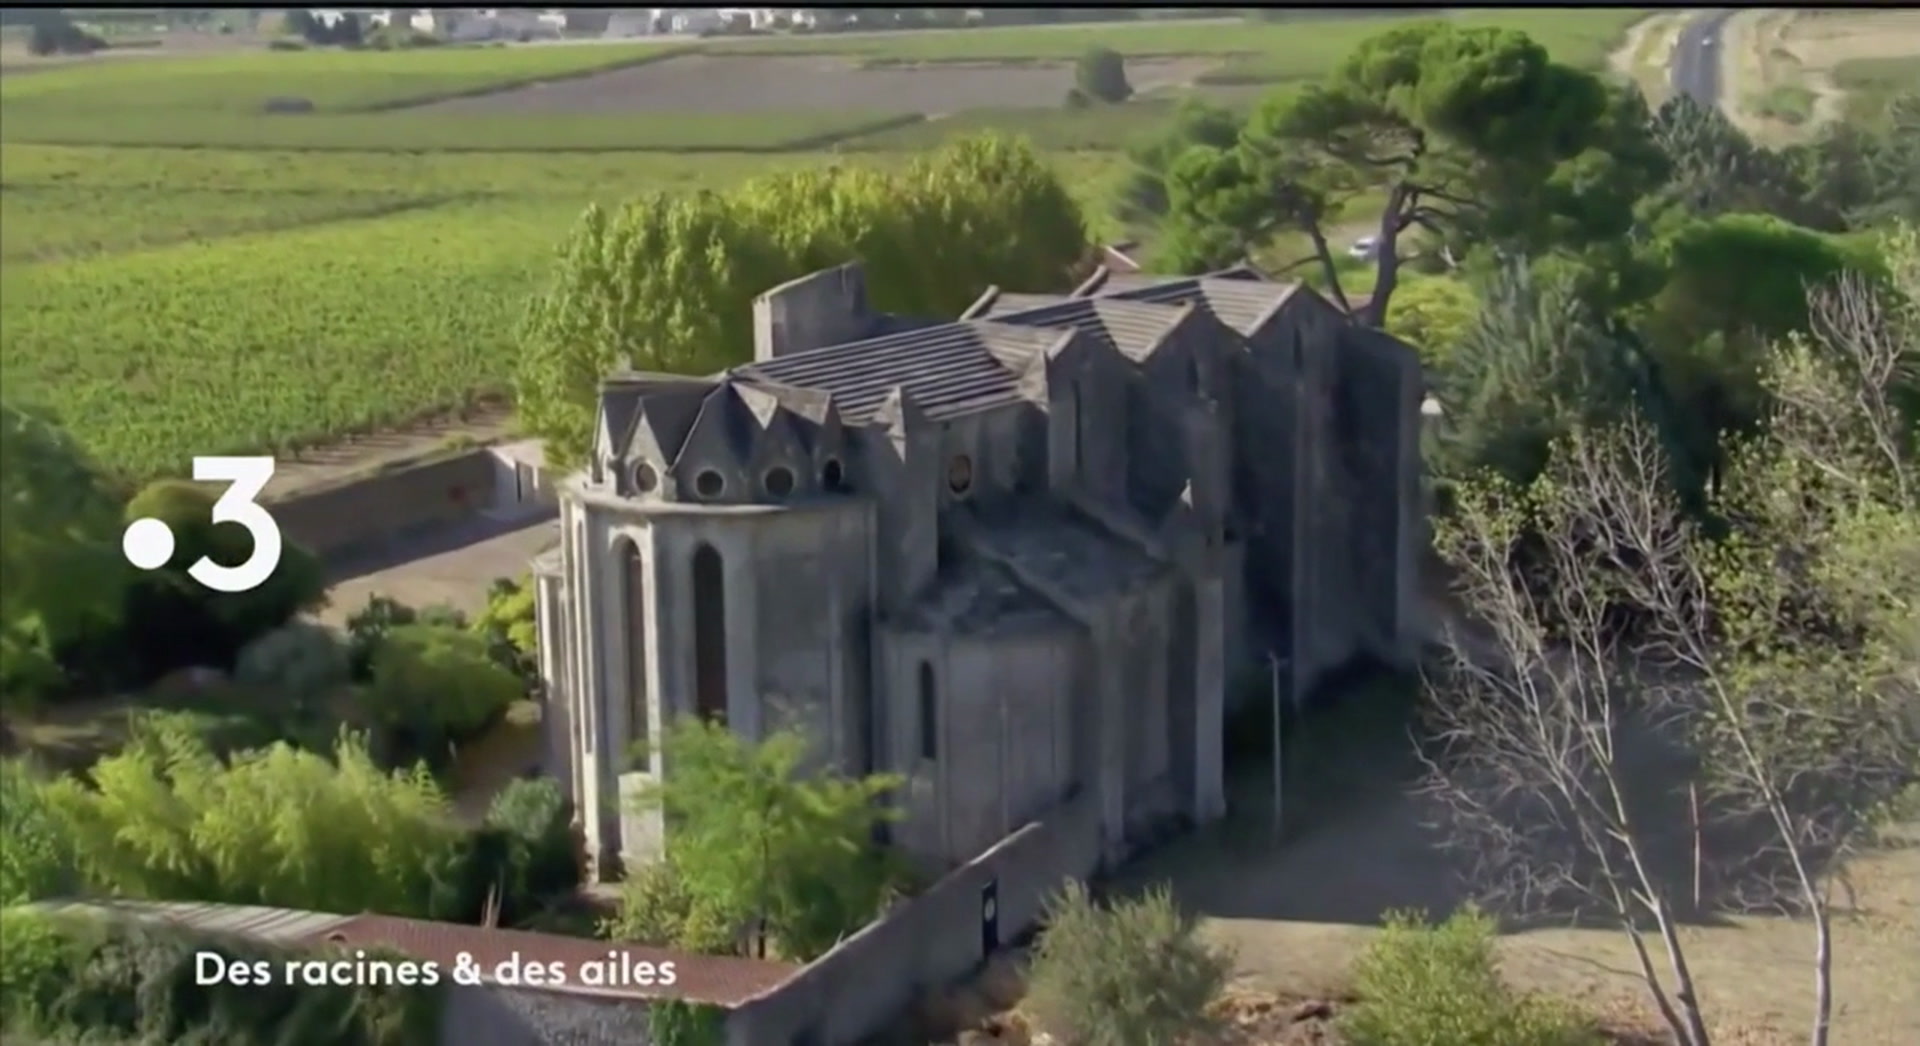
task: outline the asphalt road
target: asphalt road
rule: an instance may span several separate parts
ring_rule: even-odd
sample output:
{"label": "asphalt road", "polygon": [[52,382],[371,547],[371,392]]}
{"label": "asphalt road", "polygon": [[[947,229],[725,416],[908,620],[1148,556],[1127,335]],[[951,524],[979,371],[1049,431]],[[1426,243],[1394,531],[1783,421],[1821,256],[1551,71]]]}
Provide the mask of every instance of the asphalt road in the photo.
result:
{"label": "asphalt road", "polygon": [[1681,30],[1674,53],[1670,74],[1674,93],[1687,95],[1703,106],[1712,107],[1720,102],[1722,30],[1732,11],[1717,11],[1703,14],[1693,19]]}

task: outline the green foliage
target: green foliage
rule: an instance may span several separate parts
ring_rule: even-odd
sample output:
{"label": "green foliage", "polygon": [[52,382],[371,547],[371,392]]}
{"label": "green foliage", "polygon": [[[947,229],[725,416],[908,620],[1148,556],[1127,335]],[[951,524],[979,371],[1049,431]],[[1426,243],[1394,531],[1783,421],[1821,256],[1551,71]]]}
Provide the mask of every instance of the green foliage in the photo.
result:
{"label": "green foliage", "polygon": [[246,644],[325,602],[324,567],[314,553],[292,542],[284,542],[281,561],[267,581],[245,593],[213,593],[188,575],[189,568],[203,556],[233,567],[252,553],[252,538],[240,524],[210,522],[216,494],[203,486],[183,481],[159,481],[144,489],[127,504],[123,519],[157,518],[166,522],[175,536],[175,553],[165,567],[136,575],[128,588],[123,633],[118,639],[128,648],[139,679],[151,679],[177,668],[198,666],[229,667]]}
{"label": "green foliage", "polygon": [[581,462],[589,443],[600,380],[624,359],[643,369],[681,373],[709,372],[750,358],[752,339],[751,299],[771,287],[812,271],[858,258],[866,264],[870,301],[878,309],[924,316],[956,316],[987,284],[1028,291],[1060,289],[1088,248],[1079,210],[1058,177],[1024,144],[983,137],[962,140],[914,161],[901,175],[854,167],[774,176],[726,193],[644,197],[613,215],[591,207],[566,246],[551,288],[529,314],[516,382],[520,418],[529,433],[545,439],[550,460],[563,464]]}
{"label": "green foliage", "polygon": [[341,690],[349,680],[348,653],[335,632],[328,627],[309,621],[297,620],[258,637],[241,650],[235,664],[234,682],[304,706],[317,706]]}
{"label": "green foliage", "polygon": [[1430,925],[1418,913],[1390,913],[1380,933],[1354,965],[1353,982],[1359,1002],[1340,1019],[1343,1041],[1359,1046],[1598,1046],[1605,1041],[1589,1020],[1546,998],[1515,993],[1499,979],[1494,922],[1471,907],[1455,913],[1439,925]]}
{"label": "green foliage", "polygon": [[721,1046],[725,1041],[725,1020],[728,1013],[719,1007],[675,999],[652,1002],[648,1011],[650,1038],[658,1046]]}
{"label": "green foliage", "polygon": [[1467,282],[1454,278],[1435,277],[1410,281],[1400,289],[1387,326],[1388,331],[1418,350],[1424,367],[1431,374],[1446,370],[1457,348],[1478,318],[1480,304],[1474,290]]}
{"label": "green foliage", "polygon": [[1075,88],[1090,99],[1111,104],[1124,102],[1133,95],[1133,89],[1127,78],[1124,59],[1119,53],[1104,47],[1093,47],[1084,52],[1077,61],[1075,69]]}
{"label": "green foliage", "polygon": [[[1400,232],[1419,225],[1459,255],[1476,244],[1524,254],[1610,242],[1629,229],[1638,199],[1665,175],[1663,159],[1647,134],[1645,105],[1636,90],[1610,87],[1595,76],[1556,62],[1528,35],[1508,29],[1464,28],[1445,20],[1400,23],[1362,42],[1333,72],[1302,90],[1277,93],[1254,112],[1233,149],[1195,148],[1175,164],[1169,179],[1170,220],[1175,226],[1224,227],[1245,249],[1260,247],[1282,232],[1325,233],[1347,204],[1363,194],[1384,190],[1387,212],[1378,223],[1392,233],[1382,239],[1368,318],[1384,317],[1396,288]],[[1321,268],[1331,271],[1335,261],[1322,247]],[[1205,242],[1207,236],[1189,232],[1187,242]]]}
{"label": "green foliage", "polygon": [[1048,908],[1046,927],[1035,946],[1025,1003],[1039,1027],[1061,1041],[1092,1046],[1159,1046],[1188,1041],[1204,1041],[1215,1026],[1208,1010],[1224,988],[1232,969],[1232,955],[1203,943],[1197,936],[1197,919],[1179,908],[1166,887],[1102,908],[1079,882],[1071,882]]}
{"label": "green foliage", "polygon": [[558,784],[550,779],[515,779],[494,798],[487,812],[485,826],[505,834],[509,849],[506,865],[510,879],[502,888],[503,895],[524,903],[572,893],[582,881],[582,870],[572,824],[572,811]]}
{"label": "green foliage", "polygon": [[[32,768],[17,758],[0,759],[0,838],[6,841],[0,848],[0,907],[68,894],[78,881],[71,841],[63,824],[49,806]],[[4,970],[8,963],[0,962],[0,970]]]}
{"label": "green foliage", "polygon": [[1840,228],[1844,209],[1810,191],[1804,176],[1806,165],[1790,156],[1755,145],[1718,107],[1702,106],[1683,93],[1667,101],[1654,115],[1650,131],[1670,163],[1670,178],[1640,205],[1643,222],[1656,231],[1669,229],[1669,223],[1740,213],[1768,214],[1811,227],[1829,230]]}
{"label": "green foliage", "polygon": [[1545,467],[1551,445],[1585,420],[1610,416],[1626,404],[1629,393],[1623,347],[1608,335],[1581,300],[1572,274],[1552,267],[1513,267],[1496,270],[1476,292],[1483,305],[1450,352],[1445,364],[1430,375],[1446,415],[1443,433],[1429,464],[1440,477],[1458,477],[1488,468],[1513,482],[1527,482]]}
{"label": "green foliage", "polygon": [[107,41],[82,29],[58,11],[35,12],[27,47],[32,54],[43,56],[62,54],[84,55],[108,47]]}
{"label": "green foliage", "polygon": [[722,726],[689,719],[673,724],[662,746],[662,757],[674,771],[642,798],[666,818],[669,859],[629,897],[630,907],[613,928],[652,940],[757,942],[757,951],[772,950],[798,961],[810,961],[875,916],[904,880],[893,856],[873,845],[873,828],[893,815],[879,800],[900,783],[889,774],[849,779],[804,768],[812,744],[802,733],[780,729],[756,744]]}
{"label": "green foliage", "polygon": [[361,741],[343,735],[330,758],[282,744],[237,754],[225,764],[199,739],[178,730],[150,727],[138,730],[126,748],[95,763],[88,780],[65,776],[33,785],[69,840],[84,885],[101,893],[138,899],[211,901],[341,912],[375,911],[426,918],[462,917],[467,898],[455,896],[453,883],[467,858],[467,835],[432,778],[423,771],[388,773],[374,764]]}
{"label": "green foliage", "polygon": [[537,645],[536,590],[530,575],[519,579],[497,578],[490,586],[486,606],[469,627],[487,639],[491,655],[497,663],[513,671],[530,686],[538,681]]}
{"label": "green foliage", "polygon": [[600,926],[602,935],[614,940],[630,941],[654,947],[679,949],[699,954],[728,954],[742,947],[739,912],[725,910],[728,898],[716,898],[713,891],[695,889],[682,865],[670,852],[665,858],[642,865],[622,883],[618,911]]}
{"label": "green foliage", "polygon": [[60,646],[90,629],[113,625],[122,612],[120,592],[127,573],[118,545],[119,524],[114,499],[92,464],[67,434],[43,416],[0,402],[0,701],[10,706],[56,686],[62,673],[54,658]]}
{"label": "green foliage", "polygon": [[421,623],[393,626],[373,651],[365,700],[372,717],[390,728],[422,732],[454,739],[471,735],[490,724],[510,703],[524,695],[521,680],[493,660],[486,637],[450,625]]}
{"label": "green foliage", "polygon": [[1237,142],[1242,118],[1234,112],[1196,97],[1184,98],[1175,111],[1172,125],[1161,135],[1130,150],[1129,157],[1132,165],[1115,205],[1118,217],[1126,223],[1153,224],[1167,213],[1169,201],[1165,178],[1173,162],[1193,145],[1227,150]]}
{"label": "green foliage", "polygon": [[292,985],[278,979],[263,986],[195,983],[195,952],[212,950],[230,961],[268,961],[277,966],[298,953],[242,941],[195,936],[177,928],[112,922],[107,916],[15,909],[0,913],[0,928],[8,943],[6,961],[0,964],[0,1017],[11,1035],[27,1042],[152,1043],[217,1046],[234,1043],[327,1043],[342,1046],[407,1046],[436,1040],[444,1007],[445,987],[325,986]]}

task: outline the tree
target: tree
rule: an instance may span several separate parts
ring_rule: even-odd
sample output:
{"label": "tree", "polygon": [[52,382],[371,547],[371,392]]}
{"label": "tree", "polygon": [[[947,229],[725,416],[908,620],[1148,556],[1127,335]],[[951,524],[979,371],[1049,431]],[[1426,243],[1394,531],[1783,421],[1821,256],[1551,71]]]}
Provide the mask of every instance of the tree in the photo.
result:
{"label": "tree", "polygon": [[[1670,164],[1669,178],[1642,204],[1647,214],[1670,212],[1669,220],[1710,219],[1733,213],[1767,214],[1810,228],[1834,231],[1844,228],[1843,211],[1815,198],[1790,155],[1755,145],[1718,107],[1703,106],[1687,95],[1680,93],[1662,105],[1652,118],[1652,135]],[[1656,227],[1662,219],[1648,218]]]}
{"label": "tree", "polygon": [[1088,252],[1084,225],[1070,192],[1027,145],[986,137],[958,140],[892,174],[858,166],[801,171],[758,180],[727,193],[645,197],[612,214],[590,207],[567,244],[551,287],[531,308],[515,380],[520,420],[561,467],[582,461],[589,445],[600,380],[625,360],[643,369],[696,374],[743,362],[752,356],[752,297],[808,272],[858,259],[866,265],[872,307],[922,316],[956,316],[988,285],[1035,292],[1067,287]]}
{"label": "tree", "polygon": [[1105,47],[1093,47],[1084,52],[1075,65],[1075,85],[1080,92],[1093,99],[1110,104],[1119,104],[1132,96],[1133,90],[1126,75],[1124,58],[1117,52]]}
{"label": "tree", "polygon": [[538,683],[536,591],[530,577],[518,579],[497,578],[490,587],[485,608],[471,623],[471,629],[486,638],[494,660],[517,674],[530,686]]}
{"label": "tree", "polygon": [[742,739],[724,726],[688,718],[671,725],[661,753],[672,771],[640,800],[664,815],[668,860],[642,884],[648,894],[631,893],[615,931],[657,944],[695,943],[688,936],[720,937],[762,957],[770,950],[799,961],[810,961],[876,915],[903,880],[893,857],[873,844],[874,828],[893,816],[881,800],[901,783],[891,774],[852,779],[805,770],[812,744],[804,734],[786,728],[756,743]]}
{"label": "tree", "polygon": [[1386,199],[1378,221],[1374,288],[1367,306],[1355,314],[1371,325],[1382,326],[1399,281],[1403,235],[1424,233],[1456,258],[1475,246],[1522,255],[1610,244],[1631,226],[1633,203],[1664,174],[1664,161],[1647,135],[1645,106],[1636,90],[1610,88],[1593,75],[1551,61],[1542,47],[1517,31],[1422,22],[1397,27],[1367,39],[1322,82],[1273,95],[1254,113],[1233,149],[1193,150],[1168,185],[1172,221],[1225,224],[1247,248],[1266,243],[1282,229],[1306,233],[1333,297],[1347,305],[1326,234],[1331,223],[1363,193],[1380,192]]}
{"label": "tree", "polygon": [[1233,966],[1232,955],[1197,938],[1197,918],[1181,910],[1166,887],[1103,907],[1093,900],[1083,884],[1073,880],[1050,904],[1044,929],[1034,950],[1025,1005],[1041,1027],[1058,1041],[1113,1046],[1148,1046],[1187,1041],[1204,1041],[1215,1024],[1208,1009],[1224,989]]}
{"label": "tree", "polygon": [[282,698],[300,706],[317,708],[344,689],[350,678],[347,651],[333,630],[314,622],[297,620],[253,640],[238,653],[233,674],[234,682],[275,698]]}
{"label": "tree", "polygon": [[68,435],[44,416],[8,403],[0,403],[0,691],[10,703],[44,691],[61,677],[56,655],[62,646],[89,630],[111,626],[121,615],[121,592],[128,574],[118,546],[119,518],[116,503],[102,476]]}
{"label": "tree", "polygon": [[1167,213],[1168,197],[1165,178],[1173,162],[1191,146],[1207,146],[1218,149],[1230,148],[1237,142],[1242,120],[1232,112],[1199,97],[1182,98],[1176,109],[1172,125],[1161,135],[1127,152],[1132,166],[1118,196],[1115,215],[1128,224],[1150,224],[1159,222]]}
{"label": "tree", "polygon": [[[1708,1039],[1698,991],[1685,956],[1666,845],[1677,833],[1652,749],[1680,744],[1709,798],[1703,843],[1726,882],[1714,905],[1785,904],[1813,920],[1816,1017],[1809,1041],[1824,1045],[1832,1006],[1830,892],[1850,850],[1870,838],[1875,814],[1913,781],[1920,762],[1920,654],[1911,593],[1920,589],[1920,509],[1913,484],[1914,420],[1896,400],[1920,353],[1920,253],[1910,230],[1894,246],[1897,294],[1854,277],[1813,291],[1816,334],[1791,339],[1765,361],[1770,410],[1764,426],[1737,443],[1704,522],[1683,508],[1660,444],[1638,419],[1573,430],[1532,484],[1490,479],[1458,488],[1454,515],[1439,522],[1437,543],[1475,620],[1448,629],[1446,667],[1431,678],[1429,793],[1442,801],[1490,896],[1525,907],[1564,901],[1605,912],[1630,937],[1650,996],[1679,1041],[1700,1046]],[[1659,976],[1650,943],[1664,955],[1668,976]]]}

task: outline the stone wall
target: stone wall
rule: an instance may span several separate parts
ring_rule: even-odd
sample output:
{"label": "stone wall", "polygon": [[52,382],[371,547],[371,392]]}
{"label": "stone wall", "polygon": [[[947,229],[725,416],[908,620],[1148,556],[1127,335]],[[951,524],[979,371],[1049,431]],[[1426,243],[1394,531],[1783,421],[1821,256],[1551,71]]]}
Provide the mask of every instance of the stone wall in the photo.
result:
{"label": "stone wall", "polygon": [[852,1043],[881,1030],[911,1006],[920,988],[949,985],[977,970],[988,955],[983,935],[983,890],[992,883],[997,901],[997,928],[1000,943],[1018,938],[1038,923],[1050,898],[1070,879],[1090,876],[1100,863],[1100,831],[1096,804],[1084,793],[1029,824],[855,934],[777,988],[739,1006],[729,1019],[729,1041],[741,1044],[788,1043],[800,1036],[824,1046]]}
{"label": "stone wall", "polygon": [[496,459],[488,449],[478,448],[449,454],[370,475],[354,477],[271,501],[268,505],[287,540],[301,543],[332,563],[375,550],[388,541],[437,526],[461,521],[493,504],[498,477]]}

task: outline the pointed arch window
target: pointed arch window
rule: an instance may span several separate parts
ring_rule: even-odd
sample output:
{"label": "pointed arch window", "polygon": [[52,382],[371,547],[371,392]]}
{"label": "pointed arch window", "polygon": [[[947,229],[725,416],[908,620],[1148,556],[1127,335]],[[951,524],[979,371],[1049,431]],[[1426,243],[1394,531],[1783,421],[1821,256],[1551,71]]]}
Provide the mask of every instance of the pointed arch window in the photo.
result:
{"label": "pointed arch window", "polygon": [[693,625],[695,649],[696,712],[701,718],[713,722],[725,722],[727,715],[727,672],[726,617],[723,562],[719,552],[710,545],[702,543],[695,551],[692,558],[693,602]]}

